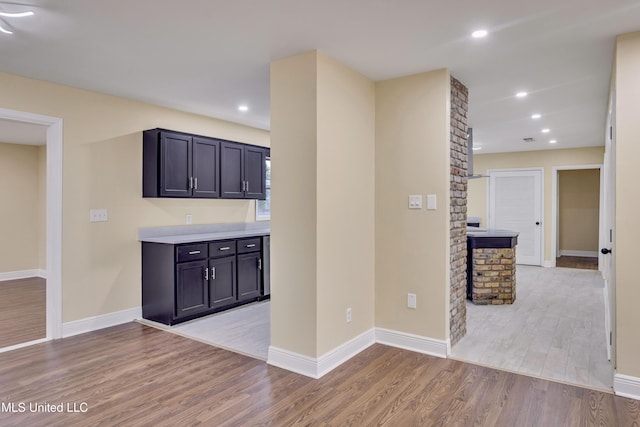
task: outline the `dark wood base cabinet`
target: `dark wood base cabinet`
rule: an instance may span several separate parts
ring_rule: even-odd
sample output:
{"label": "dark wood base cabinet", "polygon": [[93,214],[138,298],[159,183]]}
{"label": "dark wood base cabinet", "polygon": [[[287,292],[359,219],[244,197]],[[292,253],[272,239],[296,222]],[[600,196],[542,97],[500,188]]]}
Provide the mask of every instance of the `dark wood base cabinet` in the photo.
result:
{"label": "dark wood base cabinet", "polygon": [[168,325],[172,325],[267,297],[263,289],[264,267],[262,236],[241,239],[192,243],[178,245],[146,242],[142,242],[142,310],[144,318]]}

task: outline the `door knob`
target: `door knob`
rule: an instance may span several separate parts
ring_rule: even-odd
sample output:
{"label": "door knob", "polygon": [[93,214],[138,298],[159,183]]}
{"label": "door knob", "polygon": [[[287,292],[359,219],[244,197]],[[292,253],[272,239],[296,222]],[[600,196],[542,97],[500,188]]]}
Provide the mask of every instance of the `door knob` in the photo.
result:
{"label": "door knob", "polygon": [[606,248],[602,248],[601,251],[601,253],[605,255],[610,253],[613,251],[610,249]]}
{"label": "door knob", "polygon": [[538,221],[536,221],[535,225],[540,225],[540,222]]}

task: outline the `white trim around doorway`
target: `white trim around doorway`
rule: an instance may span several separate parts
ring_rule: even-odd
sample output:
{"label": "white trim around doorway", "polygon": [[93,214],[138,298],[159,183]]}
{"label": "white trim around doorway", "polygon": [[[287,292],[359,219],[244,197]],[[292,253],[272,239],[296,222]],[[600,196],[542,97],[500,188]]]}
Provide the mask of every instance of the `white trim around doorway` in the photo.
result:
{"label": "white trim around doorway", "polygon": [[63,120],[59,118],[0,108],[0,119],[10,120],[40,125],[47,126],[46,175],[46,275],[47,279],[46,288],[46,340],[62,338],[62,186]]}

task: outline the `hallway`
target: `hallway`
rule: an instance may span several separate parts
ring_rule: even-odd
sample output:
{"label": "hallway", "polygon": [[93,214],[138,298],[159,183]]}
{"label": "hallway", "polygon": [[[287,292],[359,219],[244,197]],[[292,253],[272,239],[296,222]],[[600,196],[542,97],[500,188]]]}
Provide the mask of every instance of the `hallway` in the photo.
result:
{"label": "hallway", "polygon": [[546,268],[517,265],[517,299],[513,305],[497,306],[477,306],[467,301],[467,335],[452,348],[451,358],[601,390],[612,390],[613,370],[607,359],[604,316],[603,281],[600,271],[559,268]]}

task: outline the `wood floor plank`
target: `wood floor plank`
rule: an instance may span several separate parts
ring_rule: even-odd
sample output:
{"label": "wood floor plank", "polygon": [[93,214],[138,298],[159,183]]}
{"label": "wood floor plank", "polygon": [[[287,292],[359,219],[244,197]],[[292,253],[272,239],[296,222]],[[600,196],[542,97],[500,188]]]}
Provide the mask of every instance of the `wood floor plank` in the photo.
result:
{"label": "wood floor plank", "polygon": [[42,278],[30,278],[4,281],[0,281],[0,348],[7,347],[35,340],[46,338],[46,281]]}
{"label": "wood floor plank", "polygon": [[220,426],[319,426],[323,425],[452,426],[580,426],[584,425],[629,426],[640,424],[640,402],[600,392],[547,381],[453,360],[442,359],[375,344],[320,379],[316,380],[270,366],[260,361],[136,323],[132,323],[0,354],[0,403],[74,404],[86,402],[88,411],[84,413],[16,412],[0,411],[0,425],[63,426],[215,425]]}

